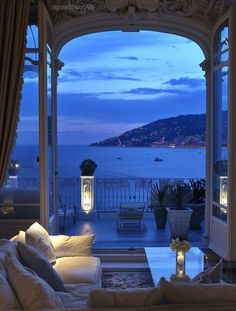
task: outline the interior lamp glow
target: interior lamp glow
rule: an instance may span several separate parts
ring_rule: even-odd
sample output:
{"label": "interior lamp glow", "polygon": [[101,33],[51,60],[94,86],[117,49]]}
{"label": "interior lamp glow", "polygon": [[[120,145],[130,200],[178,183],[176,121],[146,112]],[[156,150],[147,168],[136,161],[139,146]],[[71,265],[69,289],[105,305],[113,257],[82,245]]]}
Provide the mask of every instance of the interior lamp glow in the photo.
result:
{"label": "interior lamp glow", "polygon": [[8,178],[6,186],[6,188],[17,188],[18,184],[17,183],[17,175],[18,171],[20,168],[20,164],[19,162],[15,160],[11,160],[8,169]]}
{"label": "interior lamp glow", "polygon": [[92,211],[94,207],[94,177],[92,176],[81,176],[81,207],[82,209],[86,214]]}
{"label": "interior lamp glow", "polygon": [[81,176],[81,206],[82,210],[86,213],[88,213],[93,210],[94,206],[94,177],[92,176]]}
{"label": "interior lamp glow", "polygon": [[97,166],[97,165],[93,160],[89,159],[85,159],[80,165],[81,173],[81,209],[87,214],[93,210],[94,208],[94,171],[96,170]]}
{"label": "interior lamp glow", "polygon": [[182,251],[177,251],[176,254],[176,275],[180,277],[184,275],[185,275],[185,253]]}
{"label": "interior lamp glow", "polygon": [[226,206],[227,206],[228,202],[228,177],[226,176],[220,176],[220,204]]}

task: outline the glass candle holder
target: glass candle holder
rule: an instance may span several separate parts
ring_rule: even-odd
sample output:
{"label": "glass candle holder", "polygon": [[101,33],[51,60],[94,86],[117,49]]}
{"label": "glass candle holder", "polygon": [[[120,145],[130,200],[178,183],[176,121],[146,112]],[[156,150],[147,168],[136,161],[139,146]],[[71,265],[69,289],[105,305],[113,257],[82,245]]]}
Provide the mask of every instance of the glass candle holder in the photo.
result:
{"label": "glass candle holder", "polygon": [[179,278],[180,277],[185,275],[185,253],[182,251],[176,251],[176,274]]}

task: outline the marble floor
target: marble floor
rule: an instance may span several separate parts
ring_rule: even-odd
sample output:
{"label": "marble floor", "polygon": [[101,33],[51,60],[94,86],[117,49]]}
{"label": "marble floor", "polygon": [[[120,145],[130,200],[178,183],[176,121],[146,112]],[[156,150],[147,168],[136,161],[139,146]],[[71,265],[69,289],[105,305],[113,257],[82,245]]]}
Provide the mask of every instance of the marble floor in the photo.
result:
{"label": "marble floor", "polygon": [[[139,251],[142,255],[144,247],[170,246],[170,229],[168,221],[165,229],[156,229],[155,221],[152,212],[147,212],[144,219],[145,227],[145,231],[135,230],[127,230],[120,232],[117,230],[116,215],[115,213],[107,213],[98,215],[91,219],[78,219],[77,224],[69,223],[66,224],[66,230],[60,233],[71,235],[78,235],[90,232],[94,233],[95,235],[94,249],[97,254],[102,256],[101,252],[107,254],[111,252],[106,249],[116,250],[114,254],[109,257],[112,258],[111,262],[104,262],[104,267],[110,271],[114,268],[115,271],[132,271],[147,270],[147,264],[141,259],[140,261]],[[205,247],[202,237],[204,230],[204,220],[199,230],[189,230],[188,238],[192,245],[201,248],[206,255],[210,267],[219,261],[220,257],[210,250]],[[236,285],[236,262],[226,262],[225,260],[223,270],[223,277],[225,281],[235,283]],[[137,262],[124,261],[124,257],[120,263],[119,261],[120,255],[128,251],[137,252]],[[113,258],[117,256],[117,260]]]}
{"label": "marble floor", "polygon": [[[154,216],[152,212],[145,212],[144,222],[145,226],[145,230],[143,231],[132,229],[121,231],[117,231],[117,221],[115,213],[103,213],[96,217],[89,219],[78,219],[77,224],[69,223],[66,226],[65,234],[74,235],[78,235],[90,232],[95,233],[95,240],[94,247],[97,248],[111,247],[112,248],[123,247],[127,248],[136,247],[167,246],[170,242],[170,228],[167,220],[166,229],[156,229],[156,226]],[[204,220],[202,223],[201,229],[197,230],[189,230],[189,234],[188,238],[193,246],[202,246],[202,238],[204,227]]]}

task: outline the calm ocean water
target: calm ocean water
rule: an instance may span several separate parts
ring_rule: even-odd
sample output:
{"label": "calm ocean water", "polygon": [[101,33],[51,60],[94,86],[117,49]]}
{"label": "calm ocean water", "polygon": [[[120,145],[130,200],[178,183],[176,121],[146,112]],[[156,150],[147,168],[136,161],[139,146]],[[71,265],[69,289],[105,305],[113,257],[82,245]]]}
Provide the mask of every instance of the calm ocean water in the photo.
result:
{"label": "calm ocean water", "polygon": [[[80,171],[79,165],[85,159],[93,159],[98,165],[95,175],[97,177],[138,177],[161,178],[205,178],[205,149],[191,148],[157,148],[137,147],[133,148],[117,147],[92,147],[77,145],[62,145],[58,147],[58,169],[59,177],[80,177]],[[14,152],[12,159],[20,161],[21,167],[17,176],[26,177],[38,177],[38,164],[37,160],[38,150],[37,146],[17,146]],[[156,157],[163,161],[155,161]]]}

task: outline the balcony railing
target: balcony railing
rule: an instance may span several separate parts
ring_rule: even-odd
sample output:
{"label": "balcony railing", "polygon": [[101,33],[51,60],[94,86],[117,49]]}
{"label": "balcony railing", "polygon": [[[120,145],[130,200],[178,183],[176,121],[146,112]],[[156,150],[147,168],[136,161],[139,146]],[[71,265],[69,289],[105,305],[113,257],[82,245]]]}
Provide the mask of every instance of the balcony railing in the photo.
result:
{"label": "balcony railing", "polygon": [[[94,178],[94,203],[96,211],[117,211],[121,202],[144,202],[147,210],[150,204],[150,189],[153,184],[157,182],[160,183],[174,183],[177,179],[169,179],[147,178]],[[78,211],[81,207],[81,189],[80,178],[58,178],[58,188],[63,204],[66,204],[71,207],[75,206]],[[15,190],[35,190],[39,189],[39,179],[33,178],[18,178],[15,186]],[[184,179],[178,179],[183,181],[188,182],[188,178]]]}

